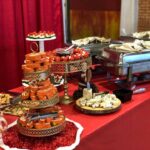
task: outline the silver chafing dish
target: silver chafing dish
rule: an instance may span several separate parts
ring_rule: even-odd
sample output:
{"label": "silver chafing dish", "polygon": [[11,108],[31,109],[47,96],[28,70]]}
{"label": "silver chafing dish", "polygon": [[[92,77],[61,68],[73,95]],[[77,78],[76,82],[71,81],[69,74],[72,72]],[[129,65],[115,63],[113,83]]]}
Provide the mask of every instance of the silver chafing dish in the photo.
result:
{"label": "silver chafing dish", "polygon": [[141,73],[150,71],[150,50],[147,50],[139,52],[126,53],[121,51],[117,51],[116,49],[106,48],[102,51],[102,52],[101,56],[103,60],[103,66],[106,67],[109,72],[115,75],[122,76],[128,75],[130,73]]}
{"label": "silver chafing dish", "polygon": [[101,55],[102,49],[109,46],[109,45],[111,41],[111,39],[108,39],[104,37],[92,36],[93,37],[88,37],[80,39],[74,40],[72,40],[72,44],[73,44],[79,47],[83,48],[88,51],[90,52],[91,56],[97,55]]}
{"label": "silver chafing dish", "polygon": [[139,83],[147,81],[150,81],[150,41],[140,41],[138,40],[131,43],[124,43],[116,45],[109,45],[109,47],[103,49],[103,50],[100,56],[99,55],[101,62],[102,66],[107,72],[109,78],[111,75],[115,75],[117,80],[114,82],[123,84],[119,81],[123,79],[125,81],[124,83],[134,82]]}

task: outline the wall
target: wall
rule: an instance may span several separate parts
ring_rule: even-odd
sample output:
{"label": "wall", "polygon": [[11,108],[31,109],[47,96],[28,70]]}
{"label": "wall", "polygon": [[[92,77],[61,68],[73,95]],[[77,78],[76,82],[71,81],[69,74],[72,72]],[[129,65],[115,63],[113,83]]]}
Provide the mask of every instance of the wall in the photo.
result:
{"label": "wall", "polygon": [[120,35],[126,36],[130,35],[135,32],[137,31],[138,15],[138,1],[140,0],[121,0],[121,11],[120,26]]}
{"label": "wall", "polygon": [[108,37],[113,39],[117,39],[119,37],[120,23],[120,16],[121,0],[112,0],[114,1],[106,0],[62,0],[63,16],[64,36],[64,40],[66,44],[71,43],[71,41],[77,39],[86,37],[91,36],[103,36],[107,38]]}
{"label": "wall", "polygon": [[150,0],[139,0],[139,11],[138,26],[138,31],[145,31],[150,30]]}

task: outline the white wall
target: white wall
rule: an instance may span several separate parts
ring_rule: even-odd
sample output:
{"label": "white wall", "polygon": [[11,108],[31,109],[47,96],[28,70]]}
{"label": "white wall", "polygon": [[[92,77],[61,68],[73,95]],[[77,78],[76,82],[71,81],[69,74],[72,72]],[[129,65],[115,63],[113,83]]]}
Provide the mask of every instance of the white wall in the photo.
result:
{"label": "white wall", "polygon": [[120,35],[129,35],[137,31],[138,14],[138,0],[121,0],[121,13],[120,28]]}

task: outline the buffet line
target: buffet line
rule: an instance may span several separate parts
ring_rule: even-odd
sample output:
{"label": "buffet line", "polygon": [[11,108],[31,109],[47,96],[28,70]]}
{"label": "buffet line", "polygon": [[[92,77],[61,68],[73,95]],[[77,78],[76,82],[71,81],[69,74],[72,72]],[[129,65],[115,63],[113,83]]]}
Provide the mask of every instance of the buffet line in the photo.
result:
{"label": "buffet line", "polygon": [[[64,113],[58,103],[69,105],[71,103],[75,103],[75,109],[79,110],[82,113],[93,115],[101,115],[115,112],[120,110],[122,102],[130,101],[136,89],[136,93],[143,92],[147,89],[137,89],[136,88],[136,84],[150,81],[150,36],[149,32],[143,32],[139,33],[134,33],[131,37],[134,39],[131,41],[115,41],[102,37],[88,37],[83,39],[73,40],[71,47],[58,48],[54,50],[44,52],[31,49],[31,53],[25,55],[24,65],[22,63],[22,69],[24,76],[22,80],[23,86],[23,91],[21,94],[11,93],[0,93],[0,100],[1,118],[1,122],[4,122],[1,132],[5,132],[5,128],[7,124],[1,113],[15,115],[19,116],[17,122],[17,132],[27,137],[45,137],[54,136],[66,130],[66,118]],[[110,93],[107,91],[103,91],[95,90],[91,81],[93,66],[100,65],[100,69],[106,72],[108,81],[114,77],[111,81],[117,84],[118,89]],[[72,74],[80,72],[81,77],[80,84],[77,95],[72,97],[68,93],[68,75]],[[26,40],[35,42],[36,41],[54,40],[56,37],[55,32],[43,31],[37,33],[35,32],[28,34]],[[64,96],[60,98],[57,86],[64,85]],[[97,65],[91,62],[97,59]]]}

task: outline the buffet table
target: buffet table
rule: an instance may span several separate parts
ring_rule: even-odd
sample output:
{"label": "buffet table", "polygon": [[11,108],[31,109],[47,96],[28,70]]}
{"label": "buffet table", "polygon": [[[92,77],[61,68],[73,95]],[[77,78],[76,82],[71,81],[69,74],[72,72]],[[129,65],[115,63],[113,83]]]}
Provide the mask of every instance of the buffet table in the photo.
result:
{"label": "buffet table", "polygon": [[[148,114],[150,114],[150,86],[149,82],[144,84],[137,86],[139,87],[141,86],[146,88],[146,92],[139,94],[133,95],[132,100],[122,105],[122,107],[119,111],[112,114],[102,115],[89,115],[83,114],[79,111],[74,108],[74,104],[65,105],[61,105],[65,113],[66,117],[80,123],[84,128],[83,132],[81,136],[81,140],[80,143],[76,149],[79,150],[92,150],[90,149],[99,150],[143,150],[150,150],[149,138],[150,140],[150,119],[147,118]],[[106,81],[105,77],[93,77],[93,82],[98,86],[100,91],[108,90],[111,92],[115,87],[112,83],[111,85]],[[69,94],[72,94],[74,90],[78,88],[77,86],[78,80],[74,79],[71,79],[69,85]],[[5,115],[5,117],[9,123],[13,122],[16,118],[15,116]],[[21,92],[23,87],[19,87],[10,91],[17,92]],[[60,95],[63,95],[63,91],[60,87]]]}

